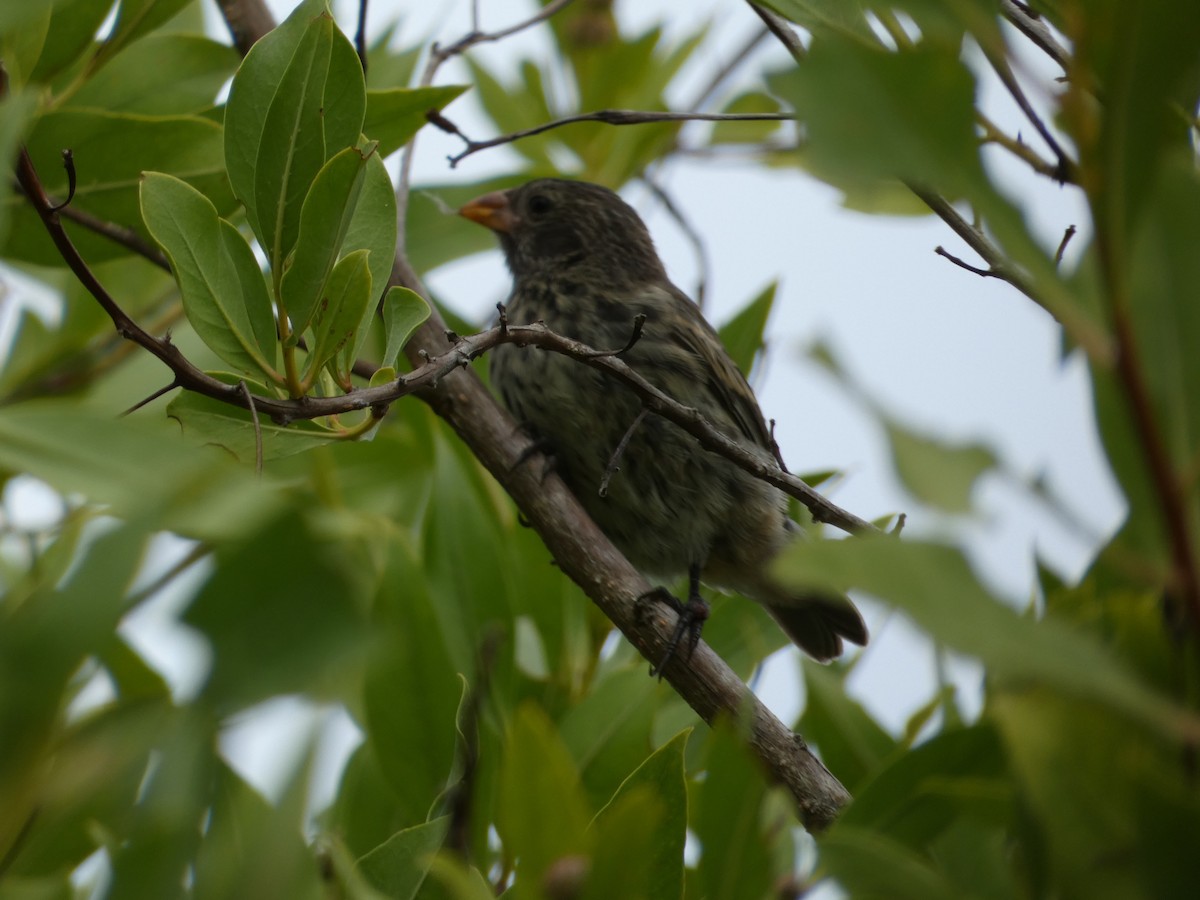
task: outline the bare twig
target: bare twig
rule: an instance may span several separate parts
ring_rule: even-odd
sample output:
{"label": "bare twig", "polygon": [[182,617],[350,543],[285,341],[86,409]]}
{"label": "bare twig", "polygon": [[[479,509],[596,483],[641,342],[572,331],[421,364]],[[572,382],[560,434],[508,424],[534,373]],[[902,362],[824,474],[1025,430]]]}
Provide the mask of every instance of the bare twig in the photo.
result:
{"label": "bare twig", "polygon": [[982,113],[977,111],[976,119],[983,131],[982,140],[986,143],[993,143],[1004,148],[1027,164],[1037,173],[1060,182],[1076,183],[1074,172],[1069,169],[1064,172],[1061,166],[1050,162],[1039,156],[1035,150],[1019,138],[1013,139]]}
{"label": "bare twig", "polygon": [[77,174],[74,164],[73,153],[71,149],[67,148],[62,151],[63,164],[67,174],[68,180],[68,195],[63,201],[52,208],[56,212],[63,210],[70,205],[75,195],[77,183]]}
{"label": "bare twig", "polygon": [[1053,176],[1059,183],[1075,182],[1077,178],[1077,166],[1065,151],[1034,109],[1020,85],[1007,59],[991,48],[981,45],[985,56],[1003,85],[1055,156],[1056,160]]}
{"label": "bare twig", "polygon": [[366,41],[366,36],[368,5],[368,0],[359,0],[358,21],[354,44],[364,76],[368,73],[368,55]]}
{"label": "bare twig", "polygon": [[806,57],[807,53],[800,39],[786,19],[759,4],[749,0],[749,6],[762,21],[769,31],[774,35],[790,54],[796,62],[801,63]]}
{"label": "bare twig", "polygon": [[615,472],[619,470],[619,462],[634,432],[648,414],[648,410],[643,407],[623,435],[609,460],[602,478],[598,493],[601,498],[608,496],[608,487]]}
{"label": "bare twig", "polygon": [[795,116],[785,113],[751,113],[729,114],[694,112],[660,112],[613,109],[603,110],[570,116],[544,123],[540,125],[483,141],[474,141],[459,132],[467,144],[466,150],[448,157],[452,169],[466,157],[483,150],[510,143],[568,125],[584,122],[597,122],[617,126],[694,121],[793,121]]}
{"label": "bare twig", "polygon": [[1061,264],[1067,246],[1076,232],[1076,226],[1072,224],[1066,228],[1055,254],[1055,265]]}
{"label": "bare twig", "polygon": [[1001,278],[1002,276],[995,271],[974,266],[946,251],[943,247],[939,245],[934,249],[936,254],[945,258],[956,265],[966,270],[983,277],[990,277]]}
{"label": "bare twig", "polygon": [[640,178],[663,206],[691,244],[696,257],[699,270],[694,298],[698,307],[704,311],[708,283],[710,278],[710,262],[708,252],[703,237],[672,199],[669,193],[648,173],[644,172]]}
{"label": "bare twig", "polygon": [[1001,11],[1005,18],[1034,44],[1045,52],[1064,72],[1068,71],[1071,64],[1070,54],[1055,38],[1045,23],[1031,14],[1025,5],[1016,3],[1011,0],[1000,0]]}
{"label": "bare twig", "polygon": [[263,464],[263,449],[262,432],[255,399],[251,393],[245,380],[241,379],[238,383],[247,408],[250,412],[255,438],[255,474],[261,477]]}

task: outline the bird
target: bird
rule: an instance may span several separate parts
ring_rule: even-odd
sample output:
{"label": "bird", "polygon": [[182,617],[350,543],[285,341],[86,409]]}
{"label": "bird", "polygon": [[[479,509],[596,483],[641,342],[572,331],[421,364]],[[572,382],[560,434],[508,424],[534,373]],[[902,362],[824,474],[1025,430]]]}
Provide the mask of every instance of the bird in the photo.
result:
{"label": "bird", "polygon": [[[642,574],[662,581],[688,575],[688,599],[682,603],[660,590],[679,613],[674,632],[652,674],[660,673],[685,638],[693,651],[710,609],[700,590],[700,583],[741,594],[763,605],[791,640],[812,658],[825,663],[843,654],[844,640],[865,647],[869,632],[850,598],[833,593],[799,593],[778,583],[769,570],[778,554],[805,534],[788,515],[785,493],[702,447],[694,437],[661,416],[644,412],[639,398],[604,373],[561,354],[509,342],[490,350],[489,378],[506,408],[552,458],[554,468],[603,532]],[[635,320],[644,317],[637,340],[619,354],[630,368],[676,401],[698,410],[714,427],[768,461],[775,461],[774,443],[752,388],[697,305],[670,280],[646,226],[635,210],[611,189],[584,181],[544,178],[475,198],[459,210],[460,215],[495,232],[512,276],[512,289],[504,307],[508,322],[541,322],[552,331],[599,349],[622,347],[631,341]]]}

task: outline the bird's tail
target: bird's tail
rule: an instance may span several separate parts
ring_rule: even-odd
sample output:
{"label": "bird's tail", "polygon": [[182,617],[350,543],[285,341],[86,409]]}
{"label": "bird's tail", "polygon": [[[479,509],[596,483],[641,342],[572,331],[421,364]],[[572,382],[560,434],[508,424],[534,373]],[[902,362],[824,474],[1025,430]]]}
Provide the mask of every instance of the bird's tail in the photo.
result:
{"label": "bird's tail", "polygon": [[861,615],[848,597],[817,595],[791,598],[785,603],[767,603],[766,608],[793,642],[817,661],[827,662],[841,655],[844,640],[863,647],[868,642],[868,631]]}

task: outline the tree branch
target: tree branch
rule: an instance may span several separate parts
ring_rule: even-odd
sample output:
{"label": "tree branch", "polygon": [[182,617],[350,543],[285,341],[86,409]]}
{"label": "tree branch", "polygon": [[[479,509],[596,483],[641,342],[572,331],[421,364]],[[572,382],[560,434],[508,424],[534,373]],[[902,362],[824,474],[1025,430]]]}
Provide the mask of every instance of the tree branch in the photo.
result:
{"label": "tree branch", "polygon": [[1039,19],[1029,14],[1022,4],[1018,4],[1010,0],[1000,0],[1001,11],[1005,18],[1034,44],[1045,52],[1065,73],[1069,70],[1071,62],[1070,54],[1054,37],[1049,28]]}
{"label": "tree branch", "polygon": [[[560,479],[552,474],[543,480],[531,467],[514,465],[529,443],[472,372],[453,369],[419,392],[419,396],[456,431],[466,445],[507,491],[549,548],[562,570],[583,589],[647,660],[658,659],[674,631],[675,613],[658,605],[652,615],[647,617],[638,601],[651,587],[595,525]],[[701,641],[689,660],[673,659],[663,674],[704,721],[711,722],[720,715],[745,716],[750,724],[750,744],[774,778],[787,787],[796,800],[804,826],[815,832],[827,827],[851,798],[845,789],[811,753],[802,738],[785,727],[711,649]],[[430,319],[420,327],[404,351],[417,367],[423,364],[422,351],[433,358],[452,350],[445,336],[445,324],[435,308]],[[428,296],[404,254],[402,237],[390,281]],[[600,365],[605,358],[594,358],[593,364]],[[402,182],[406,199],[407,181]]]}
{"label": "tree branch", "polygon": [[510,143],[568,125],[583,122],[599,122],[615,126],[638,125],[652,123],[696,121],[793,121],[794,115],[783,113],[748,113],[660,112],[613,109],[606,109],[598,111],[573,115],[483,141],[474,141],[455,128],[455,133],[465,141],[467,146],[464,151],[448,157],[451,168],[455,168],[466,157],[483,150]]}

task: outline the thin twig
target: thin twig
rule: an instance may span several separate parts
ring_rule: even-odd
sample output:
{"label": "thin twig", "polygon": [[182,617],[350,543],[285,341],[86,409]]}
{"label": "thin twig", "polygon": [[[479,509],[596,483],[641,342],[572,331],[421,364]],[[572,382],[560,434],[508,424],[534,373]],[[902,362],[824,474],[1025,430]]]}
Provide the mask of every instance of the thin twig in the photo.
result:
{"label": "thin twig", "polygon": [[704,310],[708,283],[711,269],[708,251],[702,236],[672,199],[668,192],[647,172],[642,172],[641,179],[663,206],[691,244],[696,257],[699,270],[694,299],[699,309]]}
{"label": "thin twig", "polygon": [[170,383],[156,390],[146,397],[124,410],[119,417],[124,417],[133,413],[162,396],[180,387],[177,382],[173,380]]}
{"label": "thin twig", "polygon": [[1055,156],[1056,162],[1053,177],[1061,183],[1074,183],[1077,179],[1077,166],[1055,138],[1031,104],[1020,85],[1007,59],[986,46],[981,45],[985,56],[1003,85]]}
{"label": "thin twig", "polygon": [[1064,172],[1061,167],[1044,159],[1031,147],[1019,138],[1014,139],[997,126],[982,112],[976,111],[977,122],[983,130],[982,140],[986,143],[993,143],[1002,147],[1027,164],[1037,173],[1060,182],[1076,183],[1074,173],[1069,170]]}
{"label": "thin twig", "polygon": [[68,182],[68,192],[67,196],[63,201],[52,208],[56,212],[61,211],[69,206],[74,198],[77,185],[77,173],[74,165],[73,152],[70,148],[62,150],[63,164],[67,174]]}
{"label": "thin twig", "polygon": [[744,63],[749,59],[754,52],[771,33],[765,25],[760,29],[756,29],[744,43],[706,83],[704,87],[699,91],[692,102],[687,104],[688,108],[699,110],[703,108],[729,77]]}
{"label": "thin twig", "polygon": [[619,470],[619,462],[634,432],[648,414],[648,410],[643,407],[623,435],[608,462],[599,487],[599,496],[605,499],[608,495],[608,487],[615,472]]}
{"label": "thin twig", "polygon": [[359,0],[358,21],[354,44],[364,76],[366,76],[368,68],[368,53],[366,43],[366,36],[368,5],[368,0]]}
{"label": "thin twig", "polygon": [[951,254],[939,245],[934,249],[936,254],[945,258],[956,265],[966,270],[983,277],[1003,278],[995,271],[974,266]]}
{"label": "thin twig", "polygon": [[262,432],[255,399],[251,393],[245,380],[241,379],[238,383],[247,408],[250,412],[255,438],[255,474],[261,477],[263,465],[263,447]]}
{"label": "thin twig", "polygon": [[1066,229],[1055,253],[1055,262],[1056,266],[1061,264],[1067,246],[1076,232],[1076,226],[1071,223]]}
{"label": "thin twig", "polygon": [[802,42],[787,20],[770,10],[753,1],[749,0],[750,7],[763,22],[769,31],[776,37],[797,63],[801,63],[805,60],[807,53]]}
{"label": "thin twig", "polygon": [[1069,53],[1055,38],[1045,23],[1030,14],[1027,7],[1009,0],[1000,0],[1000,6],[1003,16],[1035,45],[1044,51],[1065,73],[1071,67],[1071,58]]}
{"label": "thin twig", "polygon": [[787,113],[749,113],[727,114],[696,112],[663,112],[610,109],[570,116],[555,120],[530,128],[482,141],[474,141],[461,134],[468,146],[460,153],[447,157],[452,169],[465,158],[483,150],[510,143],[568,125],[584,122],[598,122],[616,126],[695,121],[793,121],[795,117]]}

